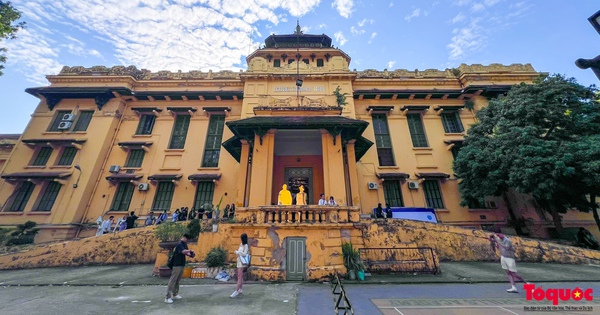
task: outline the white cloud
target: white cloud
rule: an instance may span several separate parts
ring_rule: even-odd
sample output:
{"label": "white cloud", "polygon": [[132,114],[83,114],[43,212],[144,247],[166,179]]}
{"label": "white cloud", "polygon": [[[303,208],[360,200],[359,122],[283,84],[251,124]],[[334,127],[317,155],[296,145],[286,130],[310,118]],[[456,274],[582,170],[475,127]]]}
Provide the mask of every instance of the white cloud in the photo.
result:
{"label": "white cloud", "polygon": [[332,7],[336,9],[340,15],[341,16],[345,18],[349,18],[353,10],[352,10],[354,5],[353,0],[334,0],[332,4]]}
{"label": "white cloud", "polygon": [[334,34],[334,36],[335,40],[340,43],[340,46],[343,46],[347,41],[342,32],[343,31],[339,31]]}
{"label": "white cloud", "polygon": [[451,40],[451,43],[446,46],[450,49],[450,54],[449,58],[452,60],[458,59],[469,53],[479,50],[484,46],[485,39],[482,28],[478,24],[478,19],[473,20],[469,26],[452,30],[454,35]]}
{"label": "white cloud", "polygon": [[[260,42],[256,42],[256,28],[254,24],[261,21],[276,25],[286,20],[288,16],[300,17],[316,9],[321,0],[128,0],[54,0],[30,0],[14,6],[23,12],[23,19],[29,21],[29,33],[19,34],[19,40],[10,44],[10,62],[18,64],[16,68],[22,67],[33,82],[44,82],[43,75],[58,72],[61,61],[70,59],[69,54],[99,58],[116,59],[124,65],[132,65],[154,71],[161,70],[177,71],[230,69],[235,71],[245,66],[242,62],[244,56],[258,48]],[[350,14],[354,2],[347,0],[336,0],[337,8],[342,16]],[[57,31],[59,27],[77,30],[67,35]],[[78,37],[79,32],[85,32],[89,38]],[[274,10],[283,10],[287,13],[276,14]],[[84,42],[91,46],[86,47]]]}
{"label": "white cloud", "polygon": [[387,65],[387,69],[391,69],[389,70],[393,69],[393,68],[396,63],[396,61],[389,61]]}
{"label": "white cloud", "polygon": [[393,7],[394,5],[394,3],[392,2],[390,2],[389,7]]}
{"label": "white cloud", "polygon": [[419,8],[412,10],[412,13],[406,16],[405,15],[405,20],[409,21],[413,18],[415,17],[419,17],[420,15],[421,10]]}
{"label": "white cloud", "polygon": [[353,26],[351,28],[351,33],[354,35],[360,35],[365,33],[365,30],[363,29],[358,29]]}
{"label": "white cloud", "polygon": [[489,7],[493,6],[494,5],[499,2],[501,1],[499,0],[484,0],[484,4]]}
{"label": "white cloud", "polygon": [[58,58],[58,48],[50,42],[44,38],[43,34],[39,33],[35,27],[30,27],[19,31],[18,40],[10,40],[5,42],[8,51],[7,56],[7,63],[25,76],[27,80],[38,85],[47,85],[48,83],[44,76],[51,74],[57,74],[63,66],[55,60]]}
{"label": "white cloud", "polygon": [[375,33],[374,31],[371,35],[369,41],[368,39],[368,44],[369,44],[371,43],[373,38],[375,38],[377,35],[376,31]]}
{"label": "white cloud", "polygon": [[363,26],[368,23],[370,24],[373,24],[374,22],[374,20],[372,19],[364,19],[360,21],[356,24],[360,27],[364,27]]}
{"label": "white cloud", "polygon": [[470,2],[471,4],[471,0],[457,0],[452,3],[455,5],[460,6],[464,6],[469,4]]}
{"label": "white cloud", "polygon": [[476,12],[481,11],[485,9],[485,6],[481,3],[477,3],[475,4],[471,7],[471,11]]}
{"label": "white cloud", "polygon": [[451,22],[452,24],[460,22],[464,20],[465,20],[466,16],[461,12],[459,12],[459,14],[453,18]]}

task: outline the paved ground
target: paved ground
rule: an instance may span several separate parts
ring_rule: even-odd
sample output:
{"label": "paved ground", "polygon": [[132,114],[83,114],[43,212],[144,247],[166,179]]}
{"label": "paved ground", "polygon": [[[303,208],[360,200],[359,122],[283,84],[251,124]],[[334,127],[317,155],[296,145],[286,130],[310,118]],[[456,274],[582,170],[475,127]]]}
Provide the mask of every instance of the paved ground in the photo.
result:
{"label": "paved ground", "polygon": [[[233,282],[224,283],[208,279],[184,279],[181,294],[185,297],[171,305],[163,303],[167,280],[151,276],[152,265],[136,265],[132,266],[110,266],[0,271],[0,314],[107,314],[111,313],[128,314],[162,314],[169,312],[186,314],[334,314],[334,303],[330,285],[317,283],[272,283],[254,282],[245,285],[244,294],[235,300],[228,297],[234,289]],[[406,315],[427,314],[543,314],[544,312],[524,312],[524,306],[540,305],[525,300],[525,293],[511,294],[505,292],[507,285],[505,276],[497,263],[442,263],[442,275],[389,275],[368,277],[366,282],[345,281],[344,287],[354,309],[354,314],[402,314]],[[595,292],[600,292],[600,267],[585,265],[531,264],[522,263],[517,265],[526,279],[547,288],[593,288]],[[592,306],[594,311],[572,313],[577,314],[600,314],[600,297],[593,302],[561,303],[561,305]],[[567,312],[552,312],[551,314],[570,314]]]}

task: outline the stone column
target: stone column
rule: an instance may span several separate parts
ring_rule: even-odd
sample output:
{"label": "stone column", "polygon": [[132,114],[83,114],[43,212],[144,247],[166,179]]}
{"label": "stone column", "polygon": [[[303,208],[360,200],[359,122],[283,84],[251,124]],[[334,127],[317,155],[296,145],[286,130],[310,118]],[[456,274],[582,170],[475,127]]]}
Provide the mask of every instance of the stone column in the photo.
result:
{"label": "stone column", "polygon": [[240,167],[238,175],[237,187],[236,206],[238,207],[247,205],[249,196],[247,195],[248,189],[246,186],[249,181],[247,180],[250,176],[249,172],[251,171],[248,162],[250,154],[250,146],[247,140],[239,140],[242,144],[240,160]]}
{"label": "stone column", "polygon": [[273,178],[274,154],[275,135],[276,130],[272,129],[263,136],[262,135],[262,142],[259,135],[255,135],[252,158],[252,163],[249,200],[248,206],[257,206],[270,205],[271,203],[272,182]]}
{"label": "stone column", "polygon": [[339,205],[346,205],[349,203],[346,199],[346,189],[343,181],[345,180],[343,156],[342,143],[340,135],[335,135],[335,145],[334,142],[334,138],[327,130],[321,130],[322,136],[323,167],[324,191],[327,199],[331,196],[333,196]]}
{"label": "stone column", "polygon": [[357,206],[361,207],[360,198],[360,193],[359,189],[357,169],[355,147],[355,140],[351,140],[346,144],[346,148],[348,163],[349,175],[350,187],[352,195],[352,200],[349,205]]}

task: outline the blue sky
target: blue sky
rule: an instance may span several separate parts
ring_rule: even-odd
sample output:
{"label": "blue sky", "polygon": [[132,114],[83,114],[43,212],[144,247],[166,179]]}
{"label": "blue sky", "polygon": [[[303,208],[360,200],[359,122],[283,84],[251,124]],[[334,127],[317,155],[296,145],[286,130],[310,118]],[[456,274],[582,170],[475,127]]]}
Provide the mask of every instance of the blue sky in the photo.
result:
{"label": "blue sky", "polygon": [[9,48],[5,74],[0,77],[0,108],[5,114],[0,116],[0,133],[22,133],[38,103],[36,98],[24,92],[24,88],[48,85],[45,75],[58,73],[63,66],[132,65],[154,71],[165,70],[235,70],[246,69],[245,57],[263,43],[268,34],[292,34],[298,18],[305,33],[330,35],[334,44],[352,57],[350,68],[359,70],[372,69],[441,69],[457,67],[461,64],[531,63],[537,71],[566,74],[585,85],[599,84],[591,70],[581,70],[573,64],[577,58],[592,58],[600,53],[600,36],[586,19],[600,9],[598,0],[436,0],[136,0],[12,0],[13,5],[23,12],[22,20],[28,22],[28,28],[20,33],[18,39],[2,41],[1,45]]}

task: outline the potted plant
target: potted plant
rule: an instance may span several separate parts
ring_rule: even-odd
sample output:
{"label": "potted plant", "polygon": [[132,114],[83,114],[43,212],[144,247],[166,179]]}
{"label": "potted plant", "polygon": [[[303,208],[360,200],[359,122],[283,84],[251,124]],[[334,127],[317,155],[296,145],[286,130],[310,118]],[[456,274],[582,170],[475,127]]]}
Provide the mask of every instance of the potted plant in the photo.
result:
{"label": "potted plant", "polygon": [[342,245],[342,253],[344,265],[347,269],[349,280],[356,280],[356,272],[365,269],[360,261],[359,251],[353,248],[352,244],[348,242],[344,242]]}
{"label": "potted plant", "polygon": [[170,250],[175,247],[180,240],[187,231],[186,227],[182,224],[174,222],[169,222],[158,225],[154,232],[155,236],[159,241],[159,247],[165,249]]}

